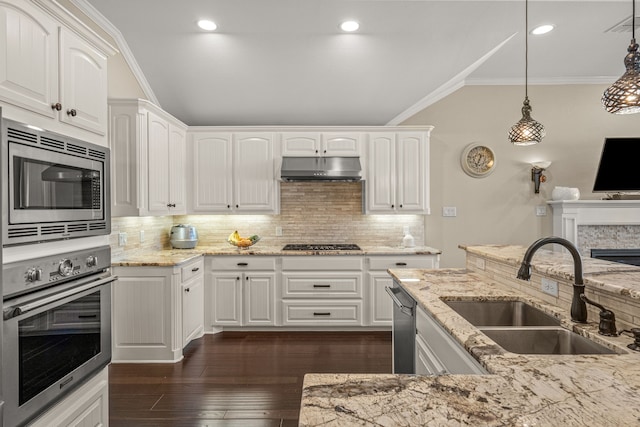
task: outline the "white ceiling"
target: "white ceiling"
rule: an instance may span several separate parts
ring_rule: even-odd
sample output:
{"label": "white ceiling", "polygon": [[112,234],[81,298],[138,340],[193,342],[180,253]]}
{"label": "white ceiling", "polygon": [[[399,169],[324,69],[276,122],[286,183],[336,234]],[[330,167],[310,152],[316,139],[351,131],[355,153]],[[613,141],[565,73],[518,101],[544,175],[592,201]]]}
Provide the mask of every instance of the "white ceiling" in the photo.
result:
{"label": "white ceiling", "polygon": [[[76,4],[88,2],[118,29],[142,71],[157,101],[163,108],[189,125],[376,125],[395,124],[464,84],[522,84],[524,80],[524,49],[525,1],[499,1],[367,0],[71,0]],[[529,83],[611,83],[624,72],[623,59],[631,38],[631,32],[606,32],[612,27],[631,16],[632,4],[629,0],[578,1],[530,0],[529,5],[529,29],[544,23],[555,24],[556,30],[544,36],[529,36]],[[358,33],[343,34],[337,27],[344,19],[355,19],[361,24]],[[202,18],[214,20],[219,28],[213,33],[205,33],[195,25]]]}

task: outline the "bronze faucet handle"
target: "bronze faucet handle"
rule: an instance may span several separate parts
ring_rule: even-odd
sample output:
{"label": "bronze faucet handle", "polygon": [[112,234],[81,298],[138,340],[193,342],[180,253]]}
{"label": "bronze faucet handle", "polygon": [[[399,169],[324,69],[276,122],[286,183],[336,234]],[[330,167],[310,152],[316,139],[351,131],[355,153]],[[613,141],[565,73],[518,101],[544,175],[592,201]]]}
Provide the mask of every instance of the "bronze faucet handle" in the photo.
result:
{"label": "bronze faucet handle", "polygon": [[602,305],[588,299],[584,293],[580,294],[580,299],[591,305],[595,306],[601,310],[599,314],[600,318],[598,330],[599,334],[607,336],[618,336],[615,321],[615,315],[612,310],[607,309]]}

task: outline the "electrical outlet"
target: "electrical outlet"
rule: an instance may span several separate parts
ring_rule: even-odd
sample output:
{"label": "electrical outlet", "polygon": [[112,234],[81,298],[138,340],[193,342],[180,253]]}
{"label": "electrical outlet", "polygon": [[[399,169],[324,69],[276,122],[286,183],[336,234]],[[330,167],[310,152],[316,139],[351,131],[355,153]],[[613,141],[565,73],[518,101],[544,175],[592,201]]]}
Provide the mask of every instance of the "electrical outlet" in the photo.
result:
{"label": "electrical outlet", "polygon": [[118,236],[119,238],[118,243],[119,241],[119,246],[125,246],[127,243],[127,233],[121,232],[120,232]]}
{"label": "electrical outlet", "polygon": [[283,230],[281,226],[276,226],[275,236],[279,237],[283,236]]}
{"label": "electrical outlet", "polygon": [[544,205],[537,205],[536,208],[536,216],[546,216],[547,214],[547,207]]}
{"label": "electrical outlet", "polygon": [[145,234],[144,230],[140,230],[139,233],[139,239],[141,243],[144,242],[145,238]]}
{"label": "electrical outlet", "polygon": [[557,298],[558,296],[558,282],[546,278],[542,278],[541,281],[541,291]]}
{"label": "electrical outlet", "polygon": [[485,270],[485,259],[481,258],[477,258],[476,261],[476,267],[481,270]]}
{"label": "electrical outlet", "polygon": [[457,215],[457,211],[456,207],[443,207],[442,210],[442,216],[445,217],[456,217]]}

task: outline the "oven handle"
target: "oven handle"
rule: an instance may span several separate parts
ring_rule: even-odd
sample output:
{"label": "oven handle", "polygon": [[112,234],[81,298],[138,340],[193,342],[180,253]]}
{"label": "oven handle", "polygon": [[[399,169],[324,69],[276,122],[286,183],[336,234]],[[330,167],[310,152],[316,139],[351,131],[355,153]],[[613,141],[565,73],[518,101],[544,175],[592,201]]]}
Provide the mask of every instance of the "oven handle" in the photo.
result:
{"label": "oven handle", "polygon": [[7,307],[3,311],[3,319],[8,320],[51,303],[65,298],[117,280],[117,276],[110,276],[96,280],[95,279],[90,282],[55,294],[35,301],[19,305]]}

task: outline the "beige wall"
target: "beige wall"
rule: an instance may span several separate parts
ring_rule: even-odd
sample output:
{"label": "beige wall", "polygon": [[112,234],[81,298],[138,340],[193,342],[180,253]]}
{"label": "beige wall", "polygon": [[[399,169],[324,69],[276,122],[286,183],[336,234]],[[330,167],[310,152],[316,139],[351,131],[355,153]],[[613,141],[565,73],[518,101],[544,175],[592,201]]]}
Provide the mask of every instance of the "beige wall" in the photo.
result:
{"label": "beige wall", "polygon": [[[579,187],[582,199],[598,199],[602,196],[591,191],[603,141],[606,136],[640,136],[640,115],[621,116],[609,114],[601,107],[600,99],[606,85],[529,86],[529,96],[533,109],[532,116],[546,127],[547,136],[540,144],[524,147],[515,147],[507,141],[507,131],[520,119],[524,90],[522,86],[468,86],[461,89],[405,121],[404,125],[435,125],[431,135],[431,215],[425,218],[425,244],[442,250],[441,267],[464,267],[466,254],[456,246],[460,244],[516,244],[527,245],[540,237],[552,234],[552,210],[547,204],[547,216],[539,217],[535,216],[535,207],[549,200],[554,186]],[[471,142],[479,142],[487,145],[495,151],[497,158],[496,170],[487,177],[479,179],[469,177],[460,168],[460,155],[464,147]],[[545,159],[553,162],[546,172],[547,182],[542,184],[540,194],[534,194],[529,162]],[[442,206],[457,206],[457,218],[441,217]]]}
{"label": "beige wall", "polygon": [[[121,53],[119,52],[108,58],[108,98],[135,98],[148,99],[134,74]],[[101,37],[113,46],[119,50],[121,49],[113,38],[103,29],[89,18],[69,0],[57,0],[60,4]]]}

